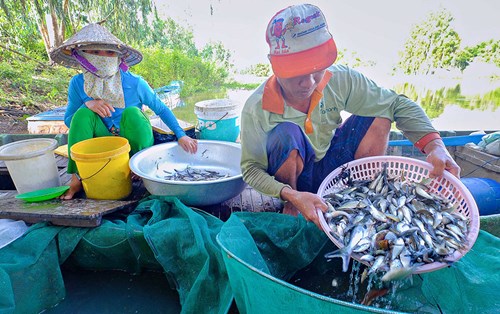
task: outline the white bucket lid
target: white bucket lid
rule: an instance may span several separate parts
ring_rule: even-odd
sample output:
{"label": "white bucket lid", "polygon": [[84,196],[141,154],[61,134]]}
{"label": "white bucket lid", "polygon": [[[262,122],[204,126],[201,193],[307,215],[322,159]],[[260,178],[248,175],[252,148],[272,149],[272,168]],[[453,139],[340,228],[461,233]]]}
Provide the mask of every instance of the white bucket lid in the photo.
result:
{"label": "white bucket lid", "polygon": [[230,111],[235,109],[239,107],[239,103],[237,103],[231,100],[232,99],[214,99],[201,101],[196,103],[195,106],[195,110],[197,110],[201,112],[205,112],[209,111],[211,112],[215,111],[217,112],[226,111]]}
{"label": "white bucket lid", "polygon": [[55,150],[58,144],[57,140],[53,139],[45,138],[40,138],[36,139],[30,139],[17,141],[6,144],[0,147],[0,160],[19,160],[24,159],[31,158],[43,155],[48,152]]}
{"label": "white bucket lid", "polygon": [[238,116],[240,112],[240,104],[230,99],[214,99],[201,101],[195,104],[194,113],[201,119],[214,120],[229,119],[234,118]]}

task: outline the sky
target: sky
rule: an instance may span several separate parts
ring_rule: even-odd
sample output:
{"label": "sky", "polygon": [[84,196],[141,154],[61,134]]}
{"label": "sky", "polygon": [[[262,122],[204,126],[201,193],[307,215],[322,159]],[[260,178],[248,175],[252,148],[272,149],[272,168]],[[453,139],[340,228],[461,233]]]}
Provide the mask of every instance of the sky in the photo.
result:
{"label": "sky", "polygon": [[[500,39],[500,19],[497,14],[500,10],[500,0],[478,0],[472,1],[454,0],[318,0],[308,2],[320,7],[327,19],[328,24],[339,50],[346,49],[350,52],[354,52],[365,60],[372,60],[389,71],[397,61],[399,51],[403,50],[404,44],[414,26],[424,21],[431,12],[435,12],[443,8],[447,9],[455,19],[452,24],[462,39],[462,45],[472,45],[491,39]],[[196,44],[201,48],[205,43],[221,41],[232,54],[232,61],[239,70],[258,63],[267,63],[268,46],[265,40],[265,29],[271,17],[279,10],[302,1],[265,0],[154,0],[162,17],[170,16],[182,25],[192,30]]]}

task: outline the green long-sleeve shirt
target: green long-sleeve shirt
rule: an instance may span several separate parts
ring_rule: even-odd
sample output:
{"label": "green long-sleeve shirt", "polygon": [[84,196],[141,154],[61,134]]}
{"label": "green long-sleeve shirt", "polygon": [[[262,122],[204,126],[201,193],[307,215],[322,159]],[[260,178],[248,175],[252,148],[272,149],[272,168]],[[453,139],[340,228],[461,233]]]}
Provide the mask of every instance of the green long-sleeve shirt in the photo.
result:
{"label": "green long-sleeve shirt", "polygon": [[[243,178],[248,184],[261,193],[275,197],[280,197],[280,191],[285,185],[267,173],[268,164],[266,144],[268,132],[281,122],[292,122],[300,126],[306,135],[316,154],[316,161],[321,160],[327,152],[336,129],[342,122],[341,111],[361,116],[383,117],[396,122],[396,126],[410,140],[414,143],[429,133],[436,133],[429,119],[420,106],[405,96],[398,94],[392,90],[380,87],[359,72],[342,65],[333,65],[328,70],[332,75],[325,83],[319,103],[310,114],[309,120],[312,125],[312,132],[306,132],[305,126],[308,115],[297,110],[285,104],[275,78],[272,77],[262,84],[247,100],[241,114],[241,144],[242,150],[241,165]],[[321,90],[316,89],[315,93],[321,96]]]}

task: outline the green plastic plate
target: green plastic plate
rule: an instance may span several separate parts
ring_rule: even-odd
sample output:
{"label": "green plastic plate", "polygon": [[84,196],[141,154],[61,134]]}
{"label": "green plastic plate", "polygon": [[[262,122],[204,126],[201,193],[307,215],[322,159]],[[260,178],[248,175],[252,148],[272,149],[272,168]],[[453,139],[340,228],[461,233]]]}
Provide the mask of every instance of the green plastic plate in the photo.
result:
{"label": "green plastic plate", "polygon": [[23,201],[30,202],[36,202],[48,200],[55,198],[61,195],[65,192],[71,187],[67,186],[58,186],[56,187],[52,187],[50,188],[37,190],[21,194],[16,195],[15,198],[25,200]]}

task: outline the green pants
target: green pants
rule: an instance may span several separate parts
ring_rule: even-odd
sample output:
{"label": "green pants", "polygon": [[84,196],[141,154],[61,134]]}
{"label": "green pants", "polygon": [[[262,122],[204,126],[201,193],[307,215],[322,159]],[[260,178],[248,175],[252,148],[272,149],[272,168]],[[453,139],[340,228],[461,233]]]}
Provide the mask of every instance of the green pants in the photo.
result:
{"label": "green pants", "polygon": [[[97,137],[108,136],[113,136],[97,114],[87,108],[80,108],[74,115],[72,119],[68,137],[68,154],[69,158],[67,172],[72,174],[78,172],[75,161],[71,157],[71,149],[72,145],[85,140]],[[153,145],[154,140],[151,123],[147,116],[137,107],[128,107],[123,111],[120,123],[120,135],[128,140],[131,147],[130,156],[143,149]]]}

